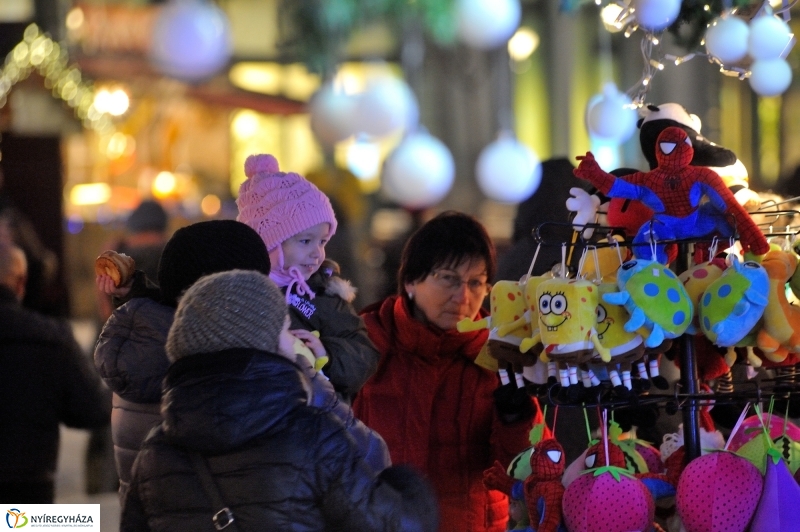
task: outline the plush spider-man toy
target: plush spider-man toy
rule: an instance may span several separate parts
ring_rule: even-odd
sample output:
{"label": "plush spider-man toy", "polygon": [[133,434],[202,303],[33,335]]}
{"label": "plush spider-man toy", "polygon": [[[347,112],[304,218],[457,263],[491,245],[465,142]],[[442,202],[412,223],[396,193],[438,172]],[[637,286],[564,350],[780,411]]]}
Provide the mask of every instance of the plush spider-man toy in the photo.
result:
{"label": "plush spider-man toy", "polygon": [[[687,133],[678,127],[668,127],[658,136],[656,154],[659,165],[649,172],[638,172],[618,178],[600,169],[591,152],[576,158],[581,162],[574,172],[577,177],[587,180],[609,197],[629,198],[640,201],[654,212],[653,220],[640,227],[634,241],[634,253],[639,258],[656,259],[663,263],[668,262],[662,246],[657,246],[657,256],[653,258],[649,243],[668,240],[698,238],[715,234],[724,237],[734,236],[737,232],[743,249],[757,255],[764,255],[769,249],[766,239],[758,227],[715,172],[705,167],[690,166],[694,151]],[[707,197],[709,201],[701,204],[702,197]]]}

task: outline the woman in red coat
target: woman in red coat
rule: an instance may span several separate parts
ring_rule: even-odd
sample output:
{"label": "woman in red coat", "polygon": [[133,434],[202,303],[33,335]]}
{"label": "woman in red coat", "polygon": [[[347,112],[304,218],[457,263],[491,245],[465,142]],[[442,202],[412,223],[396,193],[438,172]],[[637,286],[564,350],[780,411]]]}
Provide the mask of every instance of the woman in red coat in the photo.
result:
{"label": "woman in red coat", "polygon": [[441,532],[503,531],[508,517],[508,500],[501,492],[487,490],[482,482],[482,473],[497,459],[506,466],[514,456],[529,445],[528,437],[538,405],[513,383],[502,387],[497,375],[475,364],[475,359],[488,336],[488,329],[459,334],[455,325],[464,318],[479,319],[484,313],[481,306],[490,289],[488,282],[495,273],[495,250],[483,226],[471,216],[455,212],[445,212],[426,223],[411,237],[404,248],[398,277],[399,293],[362,310],[370,337],[381,354],[378,370],[360,391],[354,403],[355,415],[383,436],[389,448],[393,464],[408,464],[422,471],[433,484],[439,501]]}

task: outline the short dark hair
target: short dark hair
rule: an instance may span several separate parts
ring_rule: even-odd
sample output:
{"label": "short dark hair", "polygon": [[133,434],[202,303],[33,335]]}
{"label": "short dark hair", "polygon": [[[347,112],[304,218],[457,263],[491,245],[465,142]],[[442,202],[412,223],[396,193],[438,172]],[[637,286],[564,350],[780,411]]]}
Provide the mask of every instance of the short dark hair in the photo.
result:
{"label": "short dark hair", "polygon": [[405,284],[423,280],[436,269],[442,267],[452,268],[467,260],[484,260],[489,283],[493,280],[496,270],[496,255],[494,246],[484,226],[473,216],[455,211],[444,211],[421,226],[408,240],[403,249],[398,276],[398,293],[403,293]]}

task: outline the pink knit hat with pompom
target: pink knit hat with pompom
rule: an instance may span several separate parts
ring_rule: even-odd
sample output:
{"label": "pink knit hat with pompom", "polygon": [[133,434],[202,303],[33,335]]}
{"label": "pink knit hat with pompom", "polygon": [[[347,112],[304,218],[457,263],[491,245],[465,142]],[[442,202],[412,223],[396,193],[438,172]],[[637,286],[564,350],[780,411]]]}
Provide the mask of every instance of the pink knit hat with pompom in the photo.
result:
{"label": "pink knit hat with pompom", "polygon": [[245,162],[245,173],[248,179],[240,186],[239,195],[236,201],[239,212],[237,219],[254,229],[261,237],[270,252],[278,247],[282,242],[303,231],[320,223],[329,223],[331,237],[335,232],[338,225],[329,198],[304,177],[292,172],[280,172],[277,160],[271,154],[250,155]]}

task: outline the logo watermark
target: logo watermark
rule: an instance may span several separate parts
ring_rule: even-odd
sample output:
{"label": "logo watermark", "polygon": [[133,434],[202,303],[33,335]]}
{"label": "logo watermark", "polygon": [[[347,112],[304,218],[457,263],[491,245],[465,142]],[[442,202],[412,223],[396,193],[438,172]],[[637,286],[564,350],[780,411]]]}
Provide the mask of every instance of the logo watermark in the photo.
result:
{"label": "logo watermark", "polygon": [[80,529],[84,531],[100,531],[100,504],[10,504],[4,506],[6,514],[5,521],[8,529],[34,529],[39,532],[54,531],[62,531],[66,529]]}

